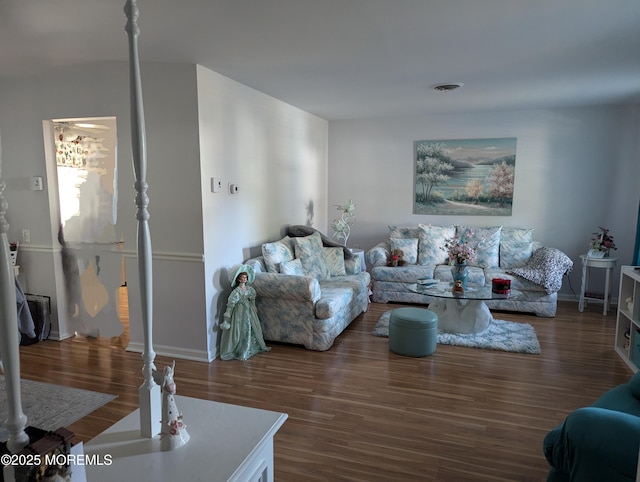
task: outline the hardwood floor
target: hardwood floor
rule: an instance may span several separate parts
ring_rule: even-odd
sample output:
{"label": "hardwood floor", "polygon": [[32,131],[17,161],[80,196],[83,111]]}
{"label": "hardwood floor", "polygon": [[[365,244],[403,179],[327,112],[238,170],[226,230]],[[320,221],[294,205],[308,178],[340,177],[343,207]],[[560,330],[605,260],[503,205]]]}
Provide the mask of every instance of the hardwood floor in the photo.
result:
{"label": "hardwood floor", "polygon": [[[552,319],[505,312],[493,312],[496,318],[529,323],[536,328],[543,355],[528,355],[441,345],[430,358],[404,358],[389,352],[387,339],[371,336],[371,331],[382,312],[398,306],[372,304],[368,312],[358,317],[327,352],[314,352],[295,346],[271,343],[272,350],[248,360],[206,363],[176,360],[176,379],[178,394],[289,413],[289,418],[275,437],[275,473],[277,481],[317,481],[338,480],[379,481],[543,481],[548,469],[541,449],[543,436],[575,408],[589,404],[604,391],[629,379],[631,372],[613,351],[615,313],[602,317],[600,305],[594,304],[579,314],[576,302],[560,302],[557,317]],[[21,348],[22,378],[117,394],[118,398],[68,428],[86,442],[137,407],[137,389],[142,379],[140,354],[126,352],[127,333],[113,340],[74,338],[62,342],[48,341]],[[173,360],[157,356],[156,365],[160,368]],[[198,423],[185,414],[185,423]]]}

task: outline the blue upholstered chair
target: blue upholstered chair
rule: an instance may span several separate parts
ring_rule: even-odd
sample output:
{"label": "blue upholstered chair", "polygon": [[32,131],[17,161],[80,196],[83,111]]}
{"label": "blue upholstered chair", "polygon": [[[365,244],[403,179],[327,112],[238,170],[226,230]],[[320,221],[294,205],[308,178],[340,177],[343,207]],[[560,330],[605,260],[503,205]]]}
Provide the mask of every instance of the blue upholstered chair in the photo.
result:
{"label": "blue upholstered chair", "polygon": [[551,467],[547,482],[572,481],[605,481],[609,482],[624,481],[635,482],[640,442],[640,372],[637,372],[629,381],[606,392],[589,407],[580,408],[568,415],[564,422],[546,435],[543,444],[544,454]]}

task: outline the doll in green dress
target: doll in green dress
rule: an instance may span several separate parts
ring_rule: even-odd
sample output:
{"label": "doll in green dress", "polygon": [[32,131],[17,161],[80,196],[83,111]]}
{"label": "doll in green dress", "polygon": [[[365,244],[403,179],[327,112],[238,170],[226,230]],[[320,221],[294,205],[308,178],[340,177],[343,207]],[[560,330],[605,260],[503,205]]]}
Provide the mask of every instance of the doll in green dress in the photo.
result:
{"label": "doll in green dress", "polygon": [[221,326],[222,332],[220,347],[220,356],[222,360],[229,360],[233,359],[246,360],[257,353],[271,350],[265,344],[260,323],[255,305],[256,291],[250,284],[255,280],[255,274],[253,268],[247,265],[243,265],[237,270],[232,284],[234,288],[229,297]]}

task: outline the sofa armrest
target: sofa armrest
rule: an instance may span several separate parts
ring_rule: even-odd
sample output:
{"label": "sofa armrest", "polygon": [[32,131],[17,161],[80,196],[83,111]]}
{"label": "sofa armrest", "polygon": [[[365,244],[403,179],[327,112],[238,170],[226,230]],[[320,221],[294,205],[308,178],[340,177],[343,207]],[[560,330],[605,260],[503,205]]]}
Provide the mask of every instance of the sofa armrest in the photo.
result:
{"label": "sofa armrest", "polygon": [[552,294],[558,292],[561,288],[564,275],[573,269],[573,261],[563,252],[558,249],[544,246],[534,251],[530,259],[522,266],[518,266],[507,270],[507,274],[514,274],[522,277],[532,282],[544,287],[548,294]]}
{"label": "sofa armrest", "polygon": [[390,258],[390,245],[388,241],[384,241],[379,243],[369,250],[365,255],[367,263],[372,266],[386,266]]}
{"label": "sofa armrest", "polygon": [[570,476],[570,480],[635,480],[640,442],[640,417],[622,412],[596,407],[584,407],[576,410],[569,415],[563,424],[547,434],[543,442],[544,455],[551,466],[557,471]]}
{"label": "sofa armrest", "polygon": [[270,273],[258,272],[256,275],[253,285],[256,291],[258,297],[269,298],[286,299],[300,301],[307,301],[314,304],[320,299],[321,295],[320,285],[317,279],[312,277],[291,275],[276,273]]}

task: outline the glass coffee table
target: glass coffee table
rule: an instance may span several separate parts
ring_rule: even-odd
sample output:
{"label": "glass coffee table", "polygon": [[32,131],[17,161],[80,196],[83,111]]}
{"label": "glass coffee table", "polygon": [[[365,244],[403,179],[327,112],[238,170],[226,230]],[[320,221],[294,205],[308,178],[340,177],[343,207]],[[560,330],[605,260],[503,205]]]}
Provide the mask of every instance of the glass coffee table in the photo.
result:
{"label": "glass coffee table", "polygon": [[438,329],[444,331],[455,333],[479,333],[487,329],[493,319],[490,311],[484,301],[498,299],[516,299],[522,296],[522,292],[512,289],[510,294],[501,294],[493,293],[490,285],[484,286],[468,284],[463,292],[452,292],[452,282],[440,282],[434,285],[424,285],[417,283],[409,286],[409,290],[416,293],[437,298],[429,304],[429,309],[438,315]]}

